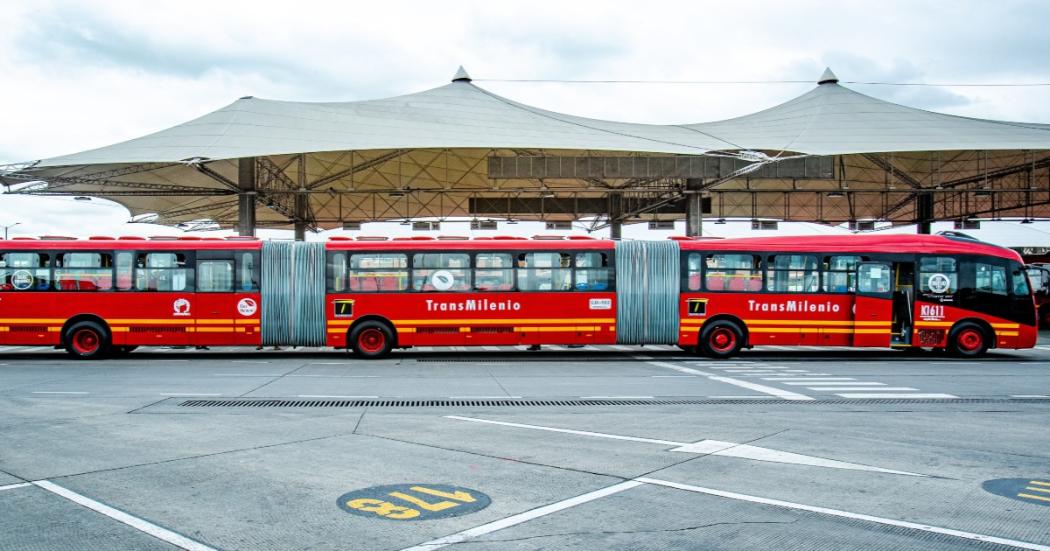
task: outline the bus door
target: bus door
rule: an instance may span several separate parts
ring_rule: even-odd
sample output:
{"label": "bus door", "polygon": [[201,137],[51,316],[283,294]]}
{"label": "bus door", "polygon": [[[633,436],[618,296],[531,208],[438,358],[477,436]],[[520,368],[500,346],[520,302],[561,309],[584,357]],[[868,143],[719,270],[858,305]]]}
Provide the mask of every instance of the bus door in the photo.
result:
{"label": "bus door", "polygon": [[196,322],[194,345],[235,345],[235,336],[236,300],[234,292],[234,260],[230,251],[209,251],[201,250],[197,252],[196,273],[196,284],[197,290],[194,307],[194,317]]}
{"label": "bus door", "polygon": [[858,274],[854,318],[855,323],[853,345],[861,347],[889,347],[891,334],[889,324],[893,318],[893,289],[892,268],[890,264],[881,262],[862,262],[857,265]]}
{"label": "bus door", "polygon": [[894,264],[892,345],[910,345],[914,327],[915,302],[914,283],[915,262],[900,262]]}

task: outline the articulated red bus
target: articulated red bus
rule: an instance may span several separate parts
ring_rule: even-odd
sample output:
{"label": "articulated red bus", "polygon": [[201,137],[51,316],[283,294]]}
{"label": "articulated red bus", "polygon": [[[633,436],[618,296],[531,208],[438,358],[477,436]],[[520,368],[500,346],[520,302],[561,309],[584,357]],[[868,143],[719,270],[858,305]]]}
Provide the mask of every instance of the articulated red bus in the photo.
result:
{"label": "articulated red bus", "polygon": [[1035,303],[1021,259],[1013,251],[957,237],[901,235],[799,238],[681,239],[662,241],[613,241],[584,238],[335,238],[325,243],[262,242],[251,238],[47,238],[0,241],[0,345],[54,345],[84,359],[126,353],[141,345],[281,345],[342,347],[364,357],[381,357],[395,348],[437,346],[577,344],[671,344],[717,357],[729,357],[745,347],[768,345],[807,345],[946,349],[959,355],[976,356],[991,348],[1028,348],[1036,344]]}

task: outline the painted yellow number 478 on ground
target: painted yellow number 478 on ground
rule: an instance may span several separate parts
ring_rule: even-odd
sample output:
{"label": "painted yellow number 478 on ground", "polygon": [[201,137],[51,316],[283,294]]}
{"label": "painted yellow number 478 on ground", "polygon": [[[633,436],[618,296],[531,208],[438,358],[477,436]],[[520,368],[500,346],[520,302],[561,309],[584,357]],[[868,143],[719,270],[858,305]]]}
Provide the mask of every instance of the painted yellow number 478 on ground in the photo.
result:
{"label": "painted yellow number 478 on ground", "polygon": [[343,509],[356,514],[373,515],[392,520],[421,520],[459,515],[479,510],[487,506],[491,501],[486,495],[479,492],[443,485],[413,485],[405,484],[375,487],[346,494],[340,498],[340,505]]}

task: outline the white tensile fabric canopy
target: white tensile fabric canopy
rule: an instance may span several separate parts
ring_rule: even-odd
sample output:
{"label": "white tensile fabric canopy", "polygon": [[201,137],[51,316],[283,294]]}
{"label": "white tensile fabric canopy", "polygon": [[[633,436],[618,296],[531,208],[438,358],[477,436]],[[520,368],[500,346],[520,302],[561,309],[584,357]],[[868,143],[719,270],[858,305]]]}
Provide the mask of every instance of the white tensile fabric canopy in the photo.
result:
{"label": "white tensile fabric canopy", "polygon": [[[461,68],[450,84],[413,94],[368,101],[314,103],[242,98],[212,113],[153,134],[96,149],[0,169],[0,181],[9,185],[45,179],[46,188],[21,188],[22,193],[92,195],[110,198],[127,206],[133,214],[157,213],[163,223],[208,219],[227,226],[243,219],[249,193],[260,225],[309,224],[315,228],[340,227],[344,222],[445,216],[569,219],[620,212],[619,220],[644,219],[641,215],[680,219],[686,194],[701,192],[712,199],[708,216],[834,221],[875,219],[911,222],[920,217],[911,206],[922,192],[937,190],[931,220],[977,215],[1034,216],[1032,191],[1042,192],[1043,172],[1050,167],[1050,125],[984,120],[936,113],[891,103],[844,88],[828,69],[812,90],[785,103],[748,115],[714,123],[655,125],[605,121],[552,112],[509,100],[478,87]],[[243,188],[245,159],[253,159],[255,184]],[[824,201],[821,195],[848,191],[847,201]],[[987,195],[997,187],[1003,192],[990,203]],[[970,194],[961,202],[953,193],[961,190]],[[623,202],[604,210],[619,195]]]}
{"label": "white tensile fabric canopy", "polygon": [[552,112],[514,102],[475,86],[463,72],[451,84],[417,93],[377,100],[331,103],[311,103],[244,98],[207,115],[159,132],[106,147],[43,160],[38,167],[229,159],[330,151],[447,148],[577,150],[688,154],[700,154],[713,150],[764,150],[819,155],[921,151],[1050,149],[1050,126],[977,119],[935,113],[883,101],[840,86],[833,74],[827,71],[816,88],[793,100],[753,114],[718,122],[678,125],[650,125],[597,120]]}

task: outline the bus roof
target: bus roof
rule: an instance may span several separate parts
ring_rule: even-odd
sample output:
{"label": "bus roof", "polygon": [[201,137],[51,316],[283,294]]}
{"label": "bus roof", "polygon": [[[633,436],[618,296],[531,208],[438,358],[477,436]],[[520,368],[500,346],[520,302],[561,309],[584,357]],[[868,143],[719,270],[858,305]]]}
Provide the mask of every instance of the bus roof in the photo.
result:
{"label": "bus roof", "polygon": [[615,247],[615,241],[592,239],[511,239],[491,238],[493,239],[449,240],[384,240],[380,241],[368,240],[336,240],[325,243],[327,250],[450,250],[460,251],[493,250],[610,250]]}
{"label": "bus roof", "polygon": [[158,250],[260,250],[262,241],[253,239],[237,238],[232,239],[202,238],[191,239],[176,238],[149,239],[134,237],[125,237],[117,238],[97,237],[82,239],[48,236],[38,238],[16,238],[8,240],[0,239],[0,249],[29,251],[36,250],[139,250],[143,251]]}
{"label": "bus roof", "polygon": [[937,235],[902,234],[870,235],[817,236],[792,236],[733,238],[721,240],[701,240],[679,241],[682,251],[711,251],[728,250],[735,251],[873,253],[934,254],[977,254],[1021,261],[1020,255],[1012,250],[975,240]]}

